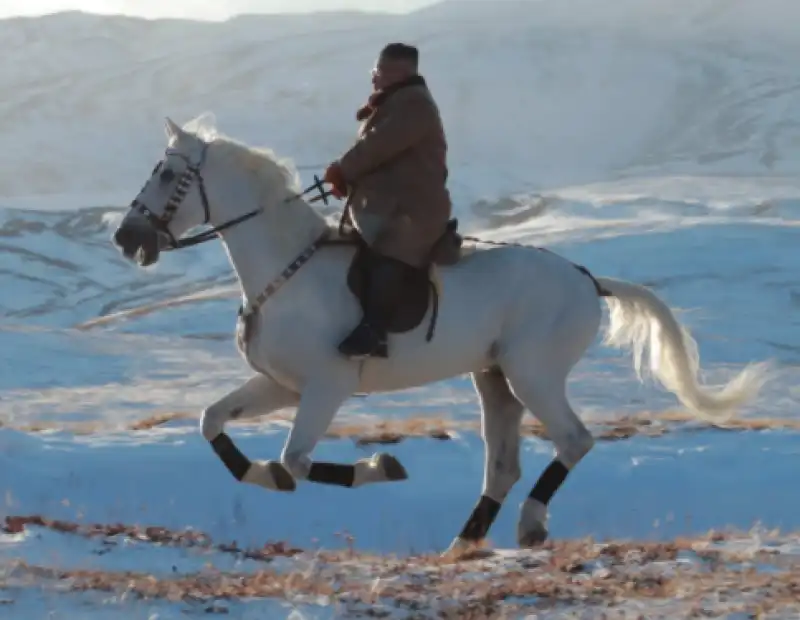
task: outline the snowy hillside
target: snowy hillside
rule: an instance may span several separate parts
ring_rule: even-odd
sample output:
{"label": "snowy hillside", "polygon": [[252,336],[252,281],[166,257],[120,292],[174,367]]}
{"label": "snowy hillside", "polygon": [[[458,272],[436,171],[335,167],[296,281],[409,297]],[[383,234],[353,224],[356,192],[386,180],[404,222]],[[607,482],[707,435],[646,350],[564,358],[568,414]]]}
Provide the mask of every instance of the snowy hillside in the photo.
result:
{"label": "snowy hillside", "polygon": [[224,131],[248,142],[267,145],[315,170],[344,148],[355,131],[354,111],[369,93],[369,72],[378,49],[390,39],[412,40],[422,48],[424,71],[441,105],[450,137],[454,187],[459,199],[603,179],[611,175],[669,170],[776,174],[797,171],[798,111],[797,41],[789,26],[800,9],[790,0],[746,3],[645,1],[605,3],[571,0],[564,2],[447,2],[407,15],[333,14],[238,17],[226,22],[155,21],[74,13],[0,21],[0,38],[9,42],[0,79],[0,131],[9,147],[0,156],[0,197],[76,193],[120,195],[120,201],[136,191],[162,146],[161,120],[167,114],[184,121],[204,110],[214,110]]}
{"label": "snowy hillside", "polygon": [[[543,618],[651,617],[795,612],[799,574],[797,493],[800,363],[800,71],[800,5],[794,0],[451,0],[404,15],[334,12],[312,15],[242,15],[223,22],[70,14],[0,20],[4,56],[0,73],[0,423],[0,618],[184,618],[188,614],[228,613],[234,618],[461,617],[524,613]],[[570,378],[570,399],[598,442],[551,504],[552,545],[534,552],[512,552],[519,503],[553,455],[546,431],[528,415],[523,430],[523,475],[498,518],[490,543],[502,551],[492,558],[449,564],[437,559],[479,497],[483,462],[476,397],[466,376],[400,393],[350,399],[314,456],[352,461],[378,449],[398,455],[410,473],[407,481],[352,491],[301,483],[293,495],[236,485],[196,429],[200,411],[251,375],[232,342],[239,290],[221,245],[215,242],[166,256],[154,269],[137,270],[109,243],[113,228],[164,150],[163,117],[182,122],[210,109],[223,133],[294,158],[305,181],[350,144],[357,128],[353,113],[369,93],[369,71],[381,45],[398,38],[421,46],[422,69],[442,109],[450,144],[451,186],[462,225],[485,238],[546,246],[600,274],[650,285],[695,333],[707,381],[725,379],[747,362],[772,358],[780,369],[777,380],[725,430],[694,423],[667,393],[636,382],[629,356],[594,346]],[[255,458],[277,458],[292,414],[284,411],[273,419],[229,426],[231,434]],[[596,546],[586,536],[613,541]]]}

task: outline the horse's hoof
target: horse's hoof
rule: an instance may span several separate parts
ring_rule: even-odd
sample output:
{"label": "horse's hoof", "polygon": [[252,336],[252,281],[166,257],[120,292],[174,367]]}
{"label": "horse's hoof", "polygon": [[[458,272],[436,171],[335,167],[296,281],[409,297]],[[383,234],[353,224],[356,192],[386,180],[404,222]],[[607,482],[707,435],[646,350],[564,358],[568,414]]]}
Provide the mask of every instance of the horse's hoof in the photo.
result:
{"label": "horse's hoof", "polygon": [[518,531],[518,543],[521,548],[534,548],[540,546],[547,540],[549,533],[545,526],[540,523],[538,523],[529,530],[525,532]]}
{"label": "horse's hoof", "polygon": [[293,476],[283,464],[279,462],[273,461],[268,463],[268,470],[275,484],[276,490],[286,492],[291,492],[296,490],[296,482]]}
{"label": "horse's hoof", "polygon": [[242,479],[242,482],[253,484],[272,491],[279,491],[290,492],[296,490],[296,483],[293,476],[280,462],[274,461],[253,461]]}
{"label": "horse's hoof", "polygon": [[443,559],[456,561],[485,559],[494,555],[496,553],[491,549],[484,546],[484,540],[474,541],[465,540],[459,536],[454,539],[446,551],[439,555]]}
{"label": "horse's hoof", "polygon": [[408,475],[406,470],[398,460],[394,456],[387,454],[380,454],[378,458],[378,466],[382,469],[386,481],[399,481],[408,479]]}
{"label": "horse's hoof", "polygon": [[464,539],[459,536],[454,539],[446,550],[440,555],[443,557],[447,557],[468,551],[475,546],[475,543]]}

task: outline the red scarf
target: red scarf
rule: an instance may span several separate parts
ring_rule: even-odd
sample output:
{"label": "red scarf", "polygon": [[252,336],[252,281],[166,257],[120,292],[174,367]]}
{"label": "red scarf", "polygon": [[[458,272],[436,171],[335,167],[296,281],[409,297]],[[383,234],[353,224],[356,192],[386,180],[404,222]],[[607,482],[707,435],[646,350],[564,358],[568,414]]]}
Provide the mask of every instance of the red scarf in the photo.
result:
{"label": "red scarf", "polygon": [[367,104],[358,109],[356,116],[357,121],[363,121],[370,117],[392,94],[405,87],[420,85],[427,86],[424,78],[420,75],[416,75],[404,80],[396,83],[386,88],[374,92],[369,96]]}

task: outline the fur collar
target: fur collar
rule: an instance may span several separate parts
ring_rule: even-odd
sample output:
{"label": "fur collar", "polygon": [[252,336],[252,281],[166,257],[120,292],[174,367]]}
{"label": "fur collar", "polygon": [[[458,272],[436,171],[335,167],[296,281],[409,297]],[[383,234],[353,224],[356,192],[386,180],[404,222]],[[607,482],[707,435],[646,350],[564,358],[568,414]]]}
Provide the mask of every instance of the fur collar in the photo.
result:
{"label": "fur collar", "polygon": [[369,98],[367,104],[360,108],[356,114],[357,121],[364,121],[371,115],[393,94],[399,90],[407,87],[420,85],[427,86],[424,78],[420,75],[415,75],[408,79],[394,84],[384,89],[372,93]]}

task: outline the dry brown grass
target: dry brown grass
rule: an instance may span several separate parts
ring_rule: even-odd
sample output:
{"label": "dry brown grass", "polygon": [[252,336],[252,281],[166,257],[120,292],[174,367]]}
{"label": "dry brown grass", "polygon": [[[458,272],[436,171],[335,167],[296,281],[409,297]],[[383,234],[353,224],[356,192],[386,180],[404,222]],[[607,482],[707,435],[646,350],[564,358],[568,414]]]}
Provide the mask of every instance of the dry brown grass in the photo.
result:
{"label": "dry brown grass", "polygon": [[[757,418],[735,419],[723,425],[714,426],[698,422],[689,414],[671,411],[660,413],[645,413],[608,420],[588,421],[587,425],[598,441],[618,441],[637,436],[658,437],[681,430],[686,430],[691,425],[697,428],[713,428],[731,431],[760,431],[772,429],[800,430],[800,420],[776,418]],[[351,423],[334,424],[326,436],[339,439],[354,438],[360,444],[381,443],[398,443],[406,438],[423,437],[446,440],[461,432],[480,432],[479,420],[456,420],[444,418],[421,417],[384,421],[371,425]],[[537,419],[527,418],[522,423],[522,434],[529,436],[534,436],[546,439],[547,435],[543,426]]]}
{"label": "dry brown grass", "polygon": [[[724,424],[714,425],[699,422],[688,413],[669,411],[654,413],[648,412],[612,419],[586,421],[597,441],[618,441],[637,436],[656,437],[692,429],[700,430],[713,428],[730,431],[800,430],[800,420],[784,418],[750,418],[734,419]],[[480,420],[459,420],[432,416],[375,421],[335,421],[325,436],[330,439],[353,439],[360,445],[379,444],[395,444],[410,438],[431,438],[446,441],[463,432],[476,433],[480,431]],[[138,432],[151,430],[172,422],[194,420],[197,415],[186,412],[166,412],[114,425],[109,421],[99,420],[67,422],[56,419],[41,420],[25,423],[0,420],[0,426],[31,433],[51,431],[60,431],[83,435],[97,434],[112,431]],[[281,414],[259,421],[232,421],[233,426],[257,428],[267,424],[292,420],[291,414]],[[547,438],[544,427],[536,419],[528,418],[523,421],[522,430],[523,435]]]}
{"label": "dry brown grass", "polygon": [[132,431],[150,430],[176,420],[187,420],[195,417],[190,414],[177,412],[175,413],[166,413],[153,415],[143,419],[132,422],[127,426],[127,430]]}
{"label": "dry brown grass", "polygon": [[23,423],[7,420],[0,420],[0,428],[8,428],[24,432],[33,433],[51,432],[56,431],[71,433],[77,435],[92,435],[105,432],[118,431],[136,432],[150,430],[174,421],[194,419],[194,415],[182,412],[162,413],[119,424],[113,424],[108,420],[65,421],[54,419],[35,420],[30,422]]}
{"label": "dry brown grass", "polygon": [[[535,551],[510,555],[470,552],[448,557],[430,555],[378,556],[347,549],[340,551],[304,551],[282,543],[271,543],[250,551],[228,544],[215,544],[205,533],[118,524],[83,525],[36,516],[7,517],[4,530],[15,533],[31,527],[43,527],[67,534],[106,539],[123,537],[146,544],[180,546],[188,549],[240,554],[264,562],[264,569],[239,573],[221,572],[210,568],[198,573],[160,577],[140,572],[120,572],[72,567],[37,566],[18,561],[6,566],[5,580],[40,587],[51,582],[72,591],[124,592],[146,599],[215,603],[219,599],[325,597],[329,603],[367,608],[379,603],[414,611],[436,604],[441,617],[477,618],[497,617],[514,607],[549,609],[572,605],[608,609],[638,601],[680,605],[680,617],[713,617],[736,611],[753,615],[790,610],[800,613],[800,556],[766,552],[729,551],[719,544],[748,536],[734,532],[716,532],[664,542],[648,541],[597,542],[590,539],[548,542]],[[772,572],[759,572],[752,561],[773,563]],[[289,558],[288,564],[274,565],[276,558]],[[679,555],[690,562],[677,562]]]}
{"label": "dry brown grass", "polygon": [[111,538],[119,536],[137,541],[168,546],[199,549],[239,555],[248,559],[264,561],[269,561],[277,557],[290,557],[302,553],[301,549],[289,546],[282,542],[266,543],[263,547],[255,549],[242,549],[236,543],[224,544],[215,544],[207,534],[194,530],[172,530],[159,526],[149,526],[118,524],[83,524],[62,520],[49,519],[40,515],[6,516],[2,531],[13,534],[24,532],[26,528],[37,527],[49,529],[60,533],[78,535],[87,538]]}

